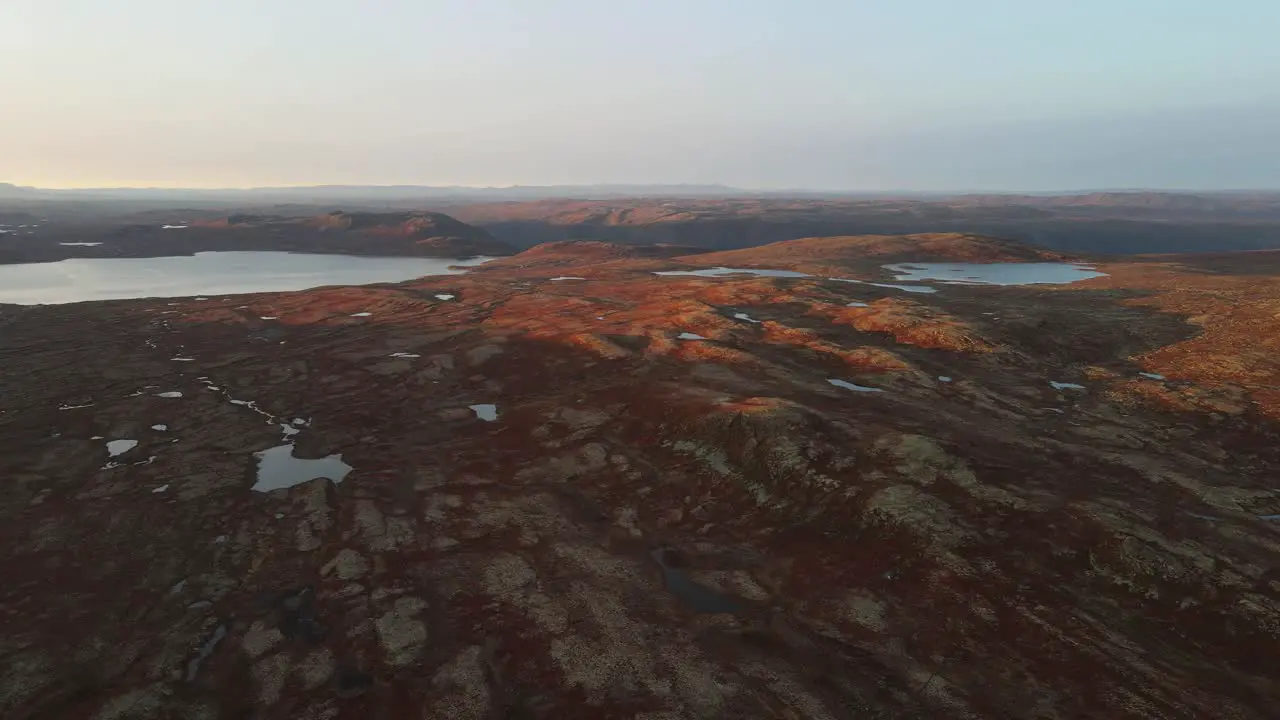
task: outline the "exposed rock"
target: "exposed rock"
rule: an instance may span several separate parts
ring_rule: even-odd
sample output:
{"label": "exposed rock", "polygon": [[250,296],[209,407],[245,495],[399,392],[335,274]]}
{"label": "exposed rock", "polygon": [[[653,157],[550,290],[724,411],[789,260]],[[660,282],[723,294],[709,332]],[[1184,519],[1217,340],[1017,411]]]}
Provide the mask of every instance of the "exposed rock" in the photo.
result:
{"label": "exposed rock", "polygon": [[393,666],[404,666],[415,662],[423,651],[427,638],[427,631],[423,622],[417,617],[427,606],[426,602],[420,599],[411,597],[403,597],[396,600],[392,609],[378,618],[376,624],[379,642],[383,651],[383,660]]}
{"label": "exposed rock", "polygon": [[484,720],[491,717],[491,693],[486,680],[484,666],[481,659],[482,647],[470,646],[463,650],[436,673],[431,682],[436,697],[426,717],[442,720]]}
{"label": "exposed rock", "polygon": [[495,557],[484,569],[484,588],[489,594],[498,597],[506,596],[526,586],[533,581],[536,576],[532,567],[520,557],[512,554],[502,554]]}
{"label": "exposed rock", "polygon": [[475,366],[480,366],[504,352],[504,348],[498,345],[492,344],[477,347],[467,351],[466,356],[468,364]]}
{"label": "exposed rock", "polygon": [[251,658],[255,659],[272,650],[283,640],[283,635],[277,627],[269,627],[260,620],[253,623],[246,631],[241,641],[241,646],[246,654]]}
{"label": "exposed rock", "polygon": [[265,708],[275,705],[279,701],[292,668],[292,661],[285,652],[263,658],[253,665],[252,671],[253,679],[257,689],[257,703]]}
{"label": "exposed rock", "polygon": [[322,574],[328,575],[332,573],[342,580],[355,580],[363,577],[370,572],[370,564],[366,558],[359,553],[348,548],[344,548],[321,569]]}
{"label": "exposed rock", "polygon": [[334,669],[334,660],[331,651],[327,648],[319,648],[307,654],[295,668],[295,673],[304,689],[308,691],[313,691],[325,684],[333,677]]}

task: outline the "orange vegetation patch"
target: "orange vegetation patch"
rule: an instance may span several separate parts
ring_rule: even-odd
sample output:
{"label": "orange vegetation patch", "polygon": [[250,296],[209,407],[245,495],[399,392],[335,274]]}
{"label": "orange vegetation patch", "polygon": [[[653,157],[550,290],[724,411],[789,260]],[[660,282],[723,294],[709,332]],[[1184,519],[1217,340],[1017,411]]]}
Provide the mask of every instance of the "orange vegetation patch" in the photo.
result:
{"label": "orange vegetation patch", "polygon": [[845,362],[851,366],[865,370],[882,370],[887,371],[906,370],[911,368],[910,364],[900,357],[886,350],[873,347],[861,347],[850,350],[843,351],[839,354]]}
{"label": "orange vegetation patch", "polygon": [[848,365],[861,369],[900,370],[908,369],[910,365],[895,355],[887,351],[871,347],[859,347],[851,349],[845,349],[823,340],[814,332],[807,330],[790,327],[774,321],[766,321],[760,324],[765,334],[764,340],[769,343],[794,347],[836,357]]}
{"label": "orange vegetation patch", "polygon": [[1110,386],[1105,394],[1108,399],[1119,403],[1147,405],[1166,411],[1175,412],[1192,412],[1199,409],[1181,394],[1172,390],[1165,385],[1149,381],[1130,380]]}
{"label": "orange vegetation patch", "polygon": [[1280,284],[1274,278],[1174,273],[1164,267],[1142,273],[1143,268],[1133,269],[1125,266],[1119,271],[1131,281],[1158,290],[1156,295],[1126,301],[1129,305],[1151,307],[1167,313],[1182,315],[1202,330],[1196,337],[1146,353],[1133,359],[1148,370],[1168,377],[1211,386],[1235,386],[1251,392],[1261,411],[1272,417],[1280,417],[1280,402],[1276,402],[1280,386]]}
{"label": "orange vegetation patch", "polygon": [[692,285],[699,299],[713,305],[742,306],[760,306],[799,302],[806,303],[813,302],[818,286],[813,281],[788,281],[783,285],[772,279],[760,278],[753,278],[748,280],[720,279]]}
{"label": "orange vegetation patch", "polygon": [[1257,404],[1259,411],[1274,421],[1280,421],[1280,389],[1272,388],[1268,389],[1257,390],[1253,394],[1253,399]]}
{"label": "orange vegetation patch", "polygon": [[897,342],[930,349],[939,349],[960,352],[993,352],[997,347],[984,339],[968,324],[911,301],[885,298],[866,307],[846,307],[831,305],[815,305],[808,314],[828,318],[834,323],[851,326],[863,332],[878,332],[890,334]]}
{"label": "orange vegetation patch", "polygon": [[563,341],[570,345],[607,359],[620,359],[631,356],[632,353],[624,348],[597,335],[586,333],[576,333],[564,337]]}
{"label": "orange vegetation patch", "polygon": [[746,414],[755,414],[776,412],[780,410],[794,408],[796,404],[777,397],[762,397],[758,396],[746,398],[740,401],[734,402],[733,401],[721,403],[719,409],[723,412],[730,412]]}
{"label": "orange vegetation patch", "polygon": [[730,364],[751,365],[758,364],[758,360],[752,355],[720,344],[698,341],[681,341],[674,344],[671,355],[681,360],[700,362],[714,362]]}
{"label": "orange vegetation patch", "polygon": [[548,264],[572,264],[580,266],[584,263],[637,258],[662,258],[689,252],[692,248],[664,244],[631,246],[588,240],[566,240],[537,245],[509,259],[496,261],[494,267],[512,266],[525,268]]}

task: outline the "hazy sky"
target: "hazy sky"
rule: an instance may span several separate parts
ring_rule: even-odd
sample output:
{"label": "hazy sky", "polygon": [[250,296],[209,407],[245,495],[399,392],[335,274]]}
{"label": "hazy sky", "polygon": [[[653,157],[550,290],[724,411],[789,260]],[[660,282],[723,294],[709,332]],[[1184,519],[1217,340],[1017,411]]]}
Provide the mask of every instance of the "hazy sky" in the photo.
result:
{"label": "hazy sky", "polygon": [[769,188],[916,189],[1050,189],[1133,187],[1280,187],[1280,0],[323,0],[0,0],[0,181],[47,186],[157,185],[202,187],[299,184],[449,184],[716,183]]}

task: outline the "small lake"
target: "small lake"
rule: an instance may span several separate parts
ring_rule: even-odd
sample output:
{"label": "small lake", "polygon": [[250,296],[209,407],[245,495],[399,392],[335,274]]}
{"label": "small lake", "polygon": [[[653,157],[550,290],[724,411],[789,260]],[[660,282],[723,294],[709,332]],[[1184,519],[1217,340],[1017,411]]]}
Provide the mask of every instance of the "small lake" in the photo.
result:
{"label": "small lake", "polygon": [[761,277],[794,278],[811,277],[807,274],[795,271],[772,269],[715,267],[706,269],[690,270],[657,271],[652,274],[662,276],[722,277],[734,275],[753,275]]}
{"label": "small lake", "polygon": [[101,300],[294,291],[329,285],[358,285],[403,281],[425,276],[461,274],[466,271],[450,266],[476,266],[491,258],[447,259],[409,257],[368,257],[264,251],[240,251],[236,252],[202,252],[195,255],[147,258],[69,259],[57,262],[0,265],[0,303],[31,304],[56,304]]}
{"label": "small lake", "polygon": [[949,284],[1016,285],[1043,284],[1066,284],[1107,275],[1097,271],[1091,266],[1078,263],[1029,263],[908,263],[885,265],[885,269],[895,273],[894,279],[900,281],[939,281]]}

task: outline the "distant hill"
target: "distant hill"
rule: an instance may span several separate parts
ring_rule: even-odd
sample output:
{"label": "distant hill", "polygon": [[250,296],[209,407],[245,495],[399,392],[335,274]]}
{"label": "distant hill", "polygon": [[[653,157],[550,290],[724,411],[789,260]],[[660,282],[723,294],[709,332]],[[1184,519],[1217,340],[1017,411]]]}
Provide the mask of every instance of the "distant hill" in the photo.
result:
{"label": "distant hill", "polygon": [[1136,254],[1246,250],[1280,248],[1280,191],[1187,192],[1110,190],[1069,193],[977,194],[754,192],[716,185],[615,185],[484,188],[407,186],[337,186],[199,190],[135,189],[48,190],[0,185],[0,223],[34,217],[83,226],[120,223],[163,224],[170,216],[203,223],[238,214],[278,217],[321,216],[335,209],[377,214],[437,211],[484,229],[516,250],[563,240],[600,240],[633,245],[685,245],[710,250],[727,250],[807,237],[964,233],[1009,238],[1064,252],[1090,254]]}
{"label": "distant hill", "polygon": [[798,271],[816,276],[877,275],[885,264],[897,262],[963,262],[978,263],[1045,262],[1069,260],[1068,256],[1019,242],[977,235],[954,233],[877,235],[805,238],[734,250],[707,252],[695,247],[668,245],[626,245],[597,241],[566,241],[547,243],[489,263],[473,271],[478,273],[501,272],[536,273],[542,271],[573,276],[585,272],[595,278],[613,277],[638,268],[667,269],[680,265],[695,267],[761,268]]}
{"label": "distant hill", "polygon": [[512,249],[485,231],[440,213],[428,212],[394,213],[351,213],[337,211],[320,216],[299,218],[245,215],[233,215],[219,220],[195,222],[181,232],[154,226],[125,228],[117,232],[117,237],[144,234],[215,239],[221,243],[251,246],[240,249],[273,249],[367,255],[455,257],[510,254]]}
{"label": "distant hill", "polygon": [[33,189],[19,186],[9,183],[0,182],[0,199],[7,199],[11,198],[18,199],[23,199],[31,197],[38,192]]}
{"label": "distant hill", "polygon": [[1185,194],[1181,193],[1098,193],[1066,196],[980,195],[933,199],[770,198],[766,197],[568,200],[460,204],[440,207],[462,220],[485,228],[517,248],[570,239],[594,239],[633,244],[676,243],[714,250],[736,249],[807,237],[957,233],[1009,238],[1063,252],[1093,254],[1125,254],[1243,250],[1280,248],[1280,193]]}
{"label": "distant hill", "polygon": [[[462,256],[509,254],[513,250],[483,230],[459,221],[445,214],[425,211],[397,213],[352,213],[336,211],[325,215],[298,218],[239,214],[217,220],[192,222],[188,229],[198,231],[219,231],[228,236],[254,238],[272,242],[306,243],[308,247],[338,247],[344,252],[363,254]],[[156,229],[134,227],[120,231],[125,234]]]}
{"label": "distant hill", "polygon": [[350,213],[340,211],[309,217],[286,217],[240,214],[209,220],[155,222],[104,228],[96,227],[63,229],[44,225],[33,233],[4,239],[0,244],[0,262],[37,262],[73,257],[151,257],[181,255],[207,251],[239,251],[266,250],[354,255],[456,258],[509,255],[515,250],[483,230],[459,221],[447,215],[433,212],[389,213]]}
{"label": "distant hill", "polygon": [[920,262],[1027,262],[1064,260],[1063,255],[1025,244],[991,237],[959,233],[905,234],[807,238],[780,242],[757,247],[711,253],[702,253],[687,259],[700,266],[787,268],[822,273],[818,268],[853,268],[866,265],[878,266],[884,263],[909,261]]}

